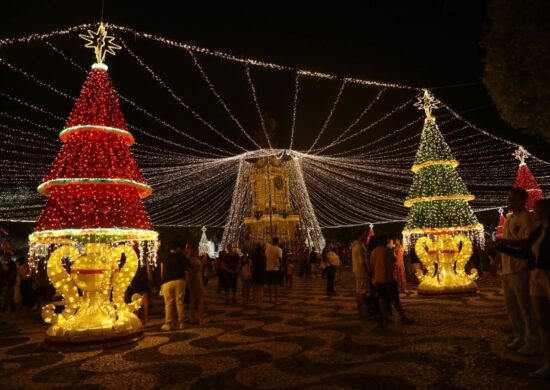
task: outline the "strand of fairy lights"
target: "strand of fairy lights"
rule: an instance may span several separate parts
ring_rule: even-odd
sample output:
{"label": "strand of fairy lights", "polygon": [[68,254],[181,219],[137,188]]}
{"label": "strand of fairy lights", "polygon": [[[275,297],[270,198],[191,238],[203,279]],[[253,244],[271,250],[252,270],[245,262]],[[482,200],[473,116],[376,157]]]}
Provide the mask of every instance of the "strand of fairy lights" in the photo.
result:
{"label": "strand of fairy lights", "polygon": [[[166,127],[176,132],[197,143],[207,146],[225,154],[231,154],[230,152],[220,148],[215,147],[199,140],[185,132],[180,130],[154,115],[149,112],[131,100],[120,94],[118,94],[119,98],[124,102],[128,104],[140,112]],[[184,104],[165,84],[163,80],[158,77],[153,71],[142,62],[140,58],[136,55],[124,44],[125,48],[131,56],[147,70],[148,70],[155,80],[165,87],[180,104]],[[65,60],[72,65],[83,72],[87,73],[87,70],[79,65],[62,51],[52,44],[48,42],[46,42],[48,46]],[[172,144],[184,149],[193,151],[197,153],[205,154],[217,156],[197,149],[175,143],[169,140],[162,139],[162,137],[154,136],[140,128],[140,131],[153,138],[163,140],[163,142]],[[198,116],[199,121],[204,119],[202,117]],[[194,111],[189,108],[188,109],[194,113]],[[131,126],[133,128],[137,129],[137,127]]]}
{"label": "strand of fairy lights", "polygon": [[370,110],[379,99],[386,90],[386,88],[382,88],[378,93],[373,100],[370,101],[365,107],[357,118],[341,133],[339,135],[334,141],[316,151],[316,154],[320,154],[327,149],[333,146],[343,137],[354,127],[355,127]]}
{"label": "strand of fairy lights", "polygon": [[[368,148],[378,144],[383,141],[411,128],[414,125],[421,122],[424,118],[424,115],[419,115],[417,118],[406,124],[400,128],[389,133],[383,136],[378,138],[373,141],[360,146],[349,150],[350,153]],[[388,154],[392,153],[392,148],[403,143],[407,144],[411,144],[411,141],[416,138],[420,138],[421,132],[416,131],[413,135],[405,138],[401,135],[401,139],[388,145],[384,147],[377,146],[375,151],[387,151],[387,155]],[[372,152],[364,152],[355,156],[358,157],[363,157],[367,155],[372,155]],[[441,123],[447,123],[457,119],[453,117]],[[416,147],[418,146],[418,143],[415,143]]]}
{"label": "strand of fairy lights", "polygon": [[340,100],[340,98],[343,92],[346,85],[346,81],[344,80],[341,84],[334,102],[327,116],[321,129],[318,133],[313,143],[308,150],[307,153],[311,153],[311,152],[317,144],[320,138],[326,129],[331,119]]}
{"label": "strand of fairy lights", "polygon": [[0,63],[4,65],[13,71],[17,72],[24,75],[25,77],[29,78],[36,83],[51,90],[60,95],[68,99],[75,101],[76,99],[68,94],[64,92],[57,89],[50,84],[43,81],[37,78],[33,75],[26,72],[20,68],[13,65],[0,57]]}
{"label": "strand of fairy lights", "polygon": [[[33,75],[17,67],[10,67],[10,69],[19,73],[40,85],[51,90],[55,93],[74,101],[75,98],[55,88],[48,83],[44,82]],[[35,105],[25,102],[20,99],[0,91],[0,95],[27,107],[31,108],[59,120],[65,120],[60,116],[54,114]],[[165,142],[183,149],[190,150],[202,154],[209,154],[208,152],[182,145],[166,139],[154,135],[136,126],[130,126],[133,128],[140,131],[148,136]],[[188,136],[187,133],[181,131],[155,116],[138,106],[133,102],[119,95],[122,100],[128,103],[141,112],[155,119],[167,127],[181,134]],[[224,150],[212,146],[204,142],[204,144],[223,152]]]}
{"label": "strand of fairy lights", "polygon": [[[193,109],[178,96],[174,93],[172,89],[165,83],[163,79],[158,76],[150,67],[143,62],[141,58],[136,55],[133,51],[129,49],[125,42],[119,38],[120,41],[125,50],[145,69],[148,71],[148,72],[177,102],[194,116],[198,120],[208,128],[214,132],[223,139],[230,143],[234,146],[241,150],[246,151],[246,149],[225,136],[223,133],[218,130]],[[188,136],[196,142],[204,145],[208,145],[208,144],[198,140],[193,137]],[[232,153],[228,151],[224,151],[228,154]]]}
{"label": "strand of fairy lights", "polygon": [[[336,141],[331,144],[331,147],[341,144],[365,132],[375,126],[379,124],[399,111],[410,105],[416,98],[411,98],[399,106],[395,108],[377,120],[368,125],[352,134],[347,136],[336,142]],[[339,154],[334,154],[337,155]]]}
{"label": "strand of fairy lights", "polygon": [[[404,144],[416,150],[419,144],[419,141],[411,142],[421,136],[421,132],[415,131],[413,135],[408,137],[401,135],[399,140],[392,142],[388,145],[382,147],[380,146],[376,146],[376,152],[364,152],[354,156],[359,158],[367,156],[373,157],[374,156],[392,154],[401,151],[400,145]],[[360,149],[366,149],[375,145],[377,145],[382,141],[397,135],[406,130],[410,129],[410,128],[423,120],[423,114],[417,118],[406,124],[400,128],[389,133],[371,142],[367,143],[360,147]],[[444,122],[444,123],[448,123],[456,119],[454,117]],[[354,149],[359,150],[359,147]]]}
{"label": "strand of fairy lights", "polygon": [[[105,27],[131,34],[135,37],[141,37],[159,42],[167,45],[184,49],[191,52],[195,52],[216,57],[235,62],[282,71],[296,71],[295,67],[281,65],[249,58],[242,58],[225,53],[163,38],[152,34],[142,33],[127,27],[108,23]],[[392,83],[379,82],[350,77],[342,77],[330,74],[302,69],[298,69],[297,72],[300,76],[304,76],[322,79],[339,80],[361,85],[385,87],[400,89],[406,89],[419,91],[422,89],[414,87]]]}
{"label": "strand of fairy lights", "polygon": [[[488,135],[490,136],[490,134],[485,134]],[[494,138],[493,136],[492,138]]]}
{"label": "strand of fairy lights", "polygon": [[207,84],[210,90],[217,99],[231,119],[238,127],[245,136],[257,147],[261,149],[261,147],[248,133],[244,128],[240,122],[235,116],[227,105],[224,99],[220,95],[215,88],[209,77],[206,74],[202,66],[197,59],[194,54],[192,50],[187,50],[196,67],[201,75],[203,79]]}
{"label": "strand of fairy lights", "polygon": [[[313,176],[320,181],[314,184],[328,184],[331,182],[336,182],[340,185],[335,187],[332,192],[337,193],[342,191],[342,187],[346,187],[351,188],[356,187],[356,182],[345,177],[337,177],[331,169],[324,169],[322,168],[304,164],[304,171]],[[353,197],[366,196],[371,197],[375,197],[379,199],[383,199],[387,202],[395,202],[395,197],[385,194],[383,194],[378,191],[373,190],[368,187],[357,189],[350,194],[343,192],[341,193],[346,201]],[[353,201],[350,201],[350,205],[353,207]],[[327,189],[331,187],[328,185]]]}
{"label": "strand of fairy lights", "polygon": [[[249,65],[260,66],[281,70],[293,70],[294,68],[251,59],[243,59],[220,52],[181,43],[169,40],[150,34],[141,33],[130,28],[113,24],[109,24],[108,26],[115,29],[133,34],[137,37],[138,36],[154,40],[162,43],[187,49],[189,50],[217,56],[224,59],[245,63]],[[65,35],[70,33],[84,30],[94,26],[94,24],[83,24],[78,26],[74,26],[66,29],[54,31],[46,34],[33,34],[26,37],[4,39],[0,40],[0,46],[25,42],[29,43],[35,40],[45,40],[54,36],[61,35]],[[348,82],[358,82],[367,85],[373,85],[416,90],[421,90],[418,88],[388,83],[380,83],[352,78],[340,78],[336,76],[315,72],[299,70],[299,73],[303,75],[314,76],[333,79],[344,79]],[[491,137],[499,140],[503,142],[510,143],[511,142],[495,136],[487,132],[468,122],[473,127]],[[465,121],[467,121],[447,106],[443,105],[454,115]]]}
{"label": "strand of fairy lights", "polygon": [[297,72],[295,76],[294,91],[293,100],[292,113],[290,142],[289,149],[292,149],[294,141],[294,136],[296,124],[297,112],[297,108],[299,92],[300,77],[298,73]]}
{"label": "strand of fairy lights", "polygon": [[260,121],[262,129],[266,138],[266,140],[270,149],[273,149],[269,135],[268,135],[264,119],[262,114],[257,95],[255,87],[251,76],[249,64],[245,64],[245,71],[249,85],[250,86],[254,102]]}
{"label": "strand of fairy lights", "polygon": [[223,249],[230,243],[237,243],[241,229],[242,223],[242,218],[248,211],[247,205],[249,205],[248,199],[250,194],[249,187],[247,184],[250,172],[250,168],[249,164],[246,164],[244,159],[240,159],[237,170],[237,175],[233,189],[231,202],[220,245]]}
{"label": "strand of fairy lights", "polygon": [[[186,133],[178,129],[144,109],[131,100],[120,94],[117,95],[121,100],[160,124],[190,139],[194,140],[195,139]],[[206,152],[187,146],[179,144],[161,137],[159,137],[135,126],[129,126],[148,136],[177,147],[197,153],[213,156],[218,156],[218,155]],[[68,56],[61,50],[49,42],[44,42],[56,53],[62,57],[66,61],[81,71],[87,73],[86,69],[76,63],[73,59]],[[230,152],[217,148],[213,148],[227,155]],[[134,57],[139,60],[138,56]],[[211,149],[213,147],[208,144]]]}

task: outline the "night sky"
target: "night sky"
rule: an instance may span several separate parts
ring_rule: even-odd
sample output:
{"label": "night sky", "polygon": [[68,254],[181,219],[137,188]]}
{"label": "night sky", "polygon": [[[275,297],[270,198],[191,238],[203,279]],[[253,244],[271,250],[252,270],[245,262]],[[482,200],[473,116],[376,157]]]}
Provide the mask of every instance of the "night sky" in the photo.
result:
{"label": "night sky", "polygon": [[[242,56],[339,75],[431,88],[445,102],[481,127],[510,140],[521,142],[543,159],[549,148],[532,137],[527,138],[500,119],[480,81],[483,52],[479,44],[486,28],[486,1],[420,1],[408,2],[386,1],[364,1],[342,2],[328,6],[314,4],[255,3],[203,1],[189,2],[139,2],[106,0],[103,20],[162,36]],[[248,148],[252,146],[242,136],[212,97],[189,60],[181,52],[142,40],[132,41],[131,37],[123,36],[132,49],[166,81],[181,97],[188,97],[204,117]],[[22,36],[100,20],[102,1],[18,1],[5,4],[0,33],[2,37]],[[201,132],[193,118],[186,118],[148,75],[126,56],[121,54],[108,60],[115,87],[155,113],[209,142],[217,142],[215,136]],[[252,69],[263,109],[276,119],[279,148],[288,145],[294,79],[292,74]],[[254,129],[259,127],[253,108],[242,71],[239,66],[201,55],[199,60],[245,128]],[[26,47],[4,49],[3,56],[75,96],[81,87],[84,75],[66,66],[59,72],[60,59],[38,43]],[[314,139],[310,130],[321,125],[337,93],[339,83],[307,80],[302,86],[298,109],[296,148],[307,148]],[[355,111],[376,91],[354,91],[350,88],[322,141],[338,135],[340,115],[343,124],[353,118]],[[51,40],[84,67],[93,59],[74,36],[70,39],[59,38]],[[44,95],[35,86],[29,89],[30,100],[47,98],[49,105],[65,116],[71,108],[71,103]],[[16,78],[3,74],[2,84],[22,90],[28,88]],[[381,106],[381,113],[404,101],[390,96]],[[129,120],[152,128],[126,111]],[[475,83],[464,87],[436,88],[463,83]],[[163,135],[167,129],[154,129]]]}

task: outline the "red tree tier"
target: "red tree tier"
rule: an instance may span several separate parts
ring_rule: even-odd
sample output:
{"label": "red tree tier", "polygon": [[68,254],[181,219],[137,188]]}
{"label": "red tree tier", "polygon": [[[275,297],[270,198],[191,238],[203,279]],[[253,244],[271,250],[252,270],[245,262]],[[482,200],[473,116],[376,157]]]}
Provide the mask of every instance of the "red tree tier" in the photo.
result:
{"label": "red tree tier", "polygon": [[64,144],[38,191],[50,197],[36,227],[37,231],[50,230],[104,228],[139,229],[151,230],[152,226],[141,199],[151,194],[151,189],[146,183],[130,150],[134,139],[130,133],[120,108],[118,98],[104,66],[96,66],[89,74],[78,99],[60,136]]}
{"label": "red tree tier", "polygon": [[543,197],[542,190],[527,165],[524,163],[519,166],[518,172],[514,186],[525,189],[528,193],[528,198],[525,206],[527,210],[532,211],[537,200],[544,198]]}

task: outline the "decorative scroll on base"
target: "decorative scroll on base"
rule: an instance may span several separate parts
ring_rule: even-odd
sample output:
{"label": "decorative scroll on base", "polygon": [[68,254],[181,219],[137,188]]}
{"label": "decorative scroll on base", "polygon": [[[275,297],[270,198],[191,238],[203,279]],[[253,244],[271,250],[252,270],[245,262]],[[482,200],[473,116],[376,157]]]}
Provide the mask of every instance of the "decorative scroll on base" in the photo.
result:
{"label": "decorative scroll on base", "polygon": [[[80,251],[77,246],[69,245],[61,246],[51,254],[47,267],[48,278],[64,300],[58,304],[65,309],[61,312],[56,314],[56,305],[49,304],[42,308],[42,316],[45,322],[52,324],[46,332],[45,346],[50,349],[90,349],[107,347],[135,341],[144,336],[141,320],[133,313],[141,307],[141,296],[137,294],[132,295],[132,302],[128,304],[124,301],[125,292],[137,270],[139,259],[133,248],[128,245],[113,246],[103,243],[86,243]],[[71,268],[68,274],[66,268]]]}
{"label": "decorative scroll on base", "polygon": [[453,236],[446,234],[435,236],[433,240],[428,237],[422,237],[416,242],[415,251],[427,271],[418,270],[416,274],[420,282],[418,289],[418,294],[425,295],[458,294],[473,294],[477,292],[477,285],[475,281],[478,277],[477,270],[473,268],[470,274],[465,272],[465,267],[472,254],[472,243],[470,239],[464,235],[459,235]]}

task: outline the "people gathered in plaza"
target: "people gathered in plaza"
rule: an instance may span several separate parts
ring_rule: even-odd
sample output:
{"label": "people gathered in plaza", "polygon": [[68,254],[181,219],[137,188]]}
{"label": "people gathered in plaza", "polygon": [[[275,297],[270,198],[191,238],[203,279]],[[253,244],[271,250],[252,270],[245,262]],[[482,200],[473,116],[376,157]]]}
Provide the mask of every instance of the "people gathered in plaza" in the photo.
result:
{"label": "people gathered in plaza", "polygon": [[[208,324],[206,293],[205,288],[211,276],[217,276],[217,292],[225,291],[225,305],[255,306],[258,310],[275,309],[280,306],[281,291],[307,291],[309,286],[322,285],[329,299],[353,304],[360,320],[378,321],[385,328],[395,323],[391,313],[396,312],[402,325],[412,323],[401,304],[401,296],[408,291],[407,284],[415,282],[413,266],[421,267],[412,250],[407,252],[399,236],[390,241],[385,234],[369,235],[362,230],[349,245],[339,240],[328,242],[325,248],[316,248],[305,245],[282,245],[277,236],[266,242],[255,243],[244,251],[229,244],[214,259],[199,254],[197,246],[172,241],[159,258],[160,267],[154,268],[147,263],[140,266],[128,291],[128,296],[138,292],[142,297],[142,308],[139,314],[145,326],[150,321],[150,305],[155,304],[156,290],[164,301],[164,319],[160,329],[166,331],[179,330],[194,325],[199,326]],[[508,193],[507,203],[509,212],[503,226],[502,238],[480,250],[477,258],[470,261],[486,279],[501,274],[504,302],[511,327],[510,339],[506,345],[509,350],[523,356],[544,356],[543,367],[529,374],[532,378],[550,378],[550,232],[550,199],[538,200],[532,213],[524,208],[529,194],[521,188],[513,188]],[[0,265],[0,311],[4,313],[19,308],[32,307],[37,308],[54,299],[43,263],[32,277],[25,256],[15,256],[8,245],[4,245]],[[352,287],[344,285],[349,279],[336,277],[344,269],[349,269],[354,278]],[[335,283],[339,290],[353,288],[353,301],[345,294],[336,295]],[[208,288],[216,292],[216,285],[210,283]],[[264,291],[268,294],[267,303],[264,299]]]}

